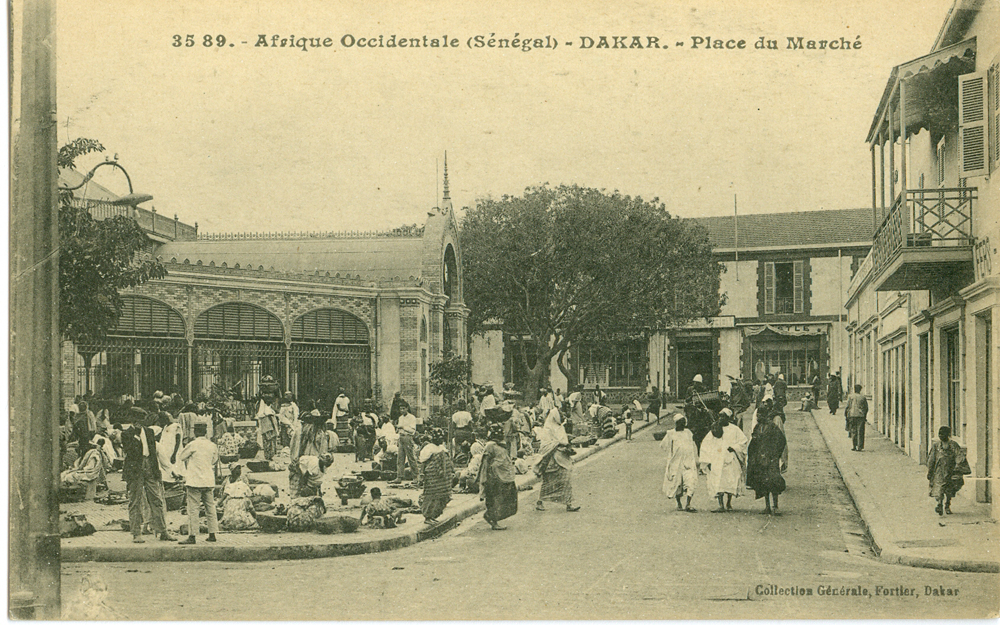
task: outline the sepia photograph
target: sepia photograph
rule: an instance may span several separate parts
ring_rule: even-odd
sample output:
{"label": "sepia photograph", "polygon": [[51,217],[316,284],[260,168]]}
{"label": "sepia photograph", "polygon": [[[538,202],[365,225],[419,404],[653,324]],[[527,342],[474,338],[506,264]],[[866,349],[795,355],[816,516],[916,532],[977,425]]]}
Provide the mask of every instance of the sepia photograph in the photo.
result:
{"label": "sepia photograph", "polygon": [[663,0],[512,2],[313,0],[13,0],[9,7],[9,309],[8,619],[89,621],[446,621],[996,619],[1000,611],[1000,408],[1000,0]]}

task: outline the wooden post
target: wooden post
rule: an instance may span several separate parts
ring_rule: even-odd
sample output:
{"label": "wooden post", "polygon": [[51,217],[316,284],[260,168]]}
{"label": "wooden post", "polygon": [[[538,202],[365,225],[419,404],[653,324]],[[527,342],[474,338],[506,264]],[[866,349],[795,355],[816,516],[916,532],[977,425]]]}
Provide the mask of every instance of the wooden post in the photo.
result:
{"label": "wooden post", "polygon": [[910,223],[909,206],[906,195],[907,189],[907,164],[906,145],[907,135],[906,131],[905,102],[905,96],[906,92],[904,79],[900,79],[899,84],[899,107],[901,147],[900,166],[900,203],[902,239],[902,245],[907,247],[910,230]]}
{"label": "wooden post", "polygon": [[874,142],[871,146],[871,167],[872,189],[872,196],[873,236],[878,226],[877,215],[877,179],[875,149],[875,145]]}
{"label": "wooden post", "polygon": [[885,212],[885,155],[885,138],[880,129],[879,136],[879,147],[880,163],[879,167],[880,191],[880,204],[879,219],[876,225],[876,230],[881,222],[882,216]]}
{"label": "wooden post", "polygon": [[889,131],[889,168],[890,172],[889,179],[889,209],[891,212],[895,199],[895,117],[890,98],[888,105]]}
{"label": "wooden post", "polygon": [[58,314],[58,271],[59,253],[57,176],[55,7],[53,0],[18,0],[11,5],[12,28],[21,30],[21,48],[12,50],[11,136],[13,149],[10,230],[10,360],[9,553],[8,618],[30,618],[52,620],[60,618],[60,544],[57,488],[59,472],[58,430],[61,371]]}

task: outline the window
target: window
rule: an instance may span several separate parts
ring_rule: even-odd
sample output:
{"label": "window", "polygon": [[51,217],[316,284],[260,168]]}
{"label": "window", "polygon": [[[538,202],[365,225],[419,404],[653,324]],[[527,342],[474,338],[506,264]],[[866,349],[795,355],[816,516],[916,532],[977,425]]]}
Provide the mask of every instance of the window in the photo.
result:
{"label": "window", "polygon": [[765,262],[765,314],[795,314],[805,312],[804,280],[805,272],[805,261],[799,260],[789,262]]}
{"label": "window", "polygon": [[343,343],[367,344],[369,340],[368,331],[365,323],[353,315],[344,311],[336,309],[319,309],[305,314],[297,318],[292,324],[291,337],[293,342]]}
{"label": "window", "polygon": [[991,154],[992,172],[1000,168],[1000,63],[994,63],[989,69],[988,81],[989,89],[988,105],[989,113],[990,136],[991,146],[990,145]]}
{"label": "window", "polygon": [[819,363],[821,359],[820,342],[818,337],[790,337],[786,339],[751,341],[751,363],[763,363],[766,374],[784,374],[787,383],[794,386],[808,384],[813,377],[820,374]]}
{"label": "window", "polygon": [[282,341],[284,337],[283,325],[276,316],[261,308],[242,303],[225,303],[206,310],[197,319],[194,328],[195,338],[232,339]]}
{"label": "window", "polygon": [[625,341],[619,342],[584,345],[579,348],[581,384],[589,385],[599,385],[612,388],[629,387],[645,387],[646,381],[648,360],[646,352],[647,343],[638,341]]}
{"label": "window", "polygon": [[989,155],[987,124],[988,117],[987,72],[978,72],[959,76],[959,176],[985,176],[988,172],[988,153]]}

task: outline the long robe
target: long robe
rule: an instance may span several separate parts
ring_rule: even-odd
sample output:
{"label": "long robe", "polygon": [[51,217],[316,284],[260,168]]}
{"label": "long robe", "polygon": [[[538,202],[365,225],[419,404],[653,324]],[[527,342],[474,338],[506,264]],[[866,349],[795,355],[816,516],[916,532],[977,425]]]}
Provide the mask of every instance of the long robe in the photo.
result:
{"label": "long robe", "polygon": [[[745,463],[747,438],[737,426],[730,424],[723,429],[722,438],[717,438],[710,431],[701,444],[700,461],[711,465],[711,469],[708,475],[707,483],[709,495],[728,494],[738,496],[742,494],[745,482]],[[729,448],[735,449],[735,453],[729,451]]]}
{"label": "long robe", "polygon": [[937,499],[944,495],[953,497],[964,484],[964,478],[960,475],[955,475],[955,466],[961,451],[960,446],[953,440],[943,443],[939,440],[933,442],[927,458],[927,462],[929,485],[929,495],[933,498]]}
{"label": "long robe", "polygon": [[427,520],[433,520],[440,516],[451,498],[451,489],[454,476],[454,468],[449,454],[446,449],[441,448],[431,454],[423,465],[423,484],[424,488],[420,505],[422,513]]}
{"label": "long robe", "polygon": [[747,465],[746,486],[755,491],[756,498],[761,498],[770,493],[779,494],[785,490],[785,482],[780,471],[780,464],[782,453],[786,446],[786,440],[784,434],[774,422],[770,420],[759,421],[752,435],[747,452]]}
{"label": "long robe", "polygon": [[77,463],[75,468],[63,471],[60,477],[62,483],[68,485],[74,485],[92,482],[100,479],[104,477],[106,469],[103,453],[100,449],[91,447]]}
{"label": "long robe", "polygon": [[675,498],[681,496],[693,496],[696,488],[698,479],[697,460],[697,448],[689,429],[668,431],[659,445],[668,455],[668,460],[664,474],[662,491],[668,498]]}
{"label": "long robe", "polygon": [[540,493],[540,500],[550,501],[572,505],[572,475],[573,459],[567,451],[568,439],[558,409],[552,409],[547,416],[540,438],[540,457],[534,469],[535,473],[543,478]]}
{"label": "long robe", "polygon": [[515,481],[515,469],[505,448],[492,440],[487,446],[481,457],[481,462],[478,473],[481,490],[484,495],[486,510],[484,517],[488,521],[494,523],[514,515],[517,511],[517,489]]}

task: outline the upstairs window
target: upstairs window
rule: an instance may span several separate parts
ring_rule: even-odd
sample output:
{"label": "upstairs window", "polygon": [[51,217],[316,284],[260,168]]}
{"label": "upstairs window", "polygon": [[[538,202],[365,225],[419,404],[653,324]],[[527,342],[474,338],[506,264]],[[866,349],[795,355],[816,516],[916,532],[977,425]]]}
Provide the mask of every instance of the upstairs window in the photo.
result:
{"label": "upstairs window", "polygon": [[786,262],[765,262],[765,293],[764,302],[765,314],[796,314],[803,313],[805,308],[804,285],[805,261],[801,260]]}

